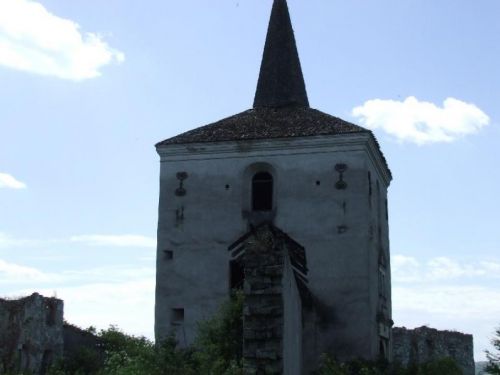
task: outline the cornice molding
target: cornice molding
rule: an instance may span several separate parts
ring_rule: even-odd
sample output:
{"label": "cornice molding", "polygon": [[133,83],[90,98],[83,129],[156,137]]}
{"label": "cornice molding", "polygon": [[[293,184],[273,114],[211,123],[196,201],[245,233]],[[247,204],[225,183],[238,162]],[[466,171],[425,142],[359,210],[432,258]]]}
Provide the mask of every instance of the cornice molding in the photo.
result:
{"label": "cornice molding", "polygon": [[375,167],[376,167],[388,186],[391,180],[391,174],[386,166],[384,158],[374,137],[371,132],[353,133],[326,136],[268,139],[237,141],[213,142],[181,144],[172,144],[156,146],[162,163],[224,159],[274,156],[341,152],[352,151],[365,151]]}

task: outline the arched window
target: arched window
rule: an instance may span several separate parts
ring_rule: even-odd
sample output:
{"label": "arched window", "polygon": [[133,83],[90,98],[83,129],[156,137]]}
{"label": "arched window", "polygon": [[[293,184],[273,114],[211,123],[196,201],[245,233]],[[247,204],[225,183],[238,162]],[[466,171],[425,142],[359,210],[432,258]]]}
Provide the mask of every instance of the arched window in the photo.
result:
{"label": "arched window", "polygon": [[271,211],[273,207],[273,178],[271,174],[267,172],[259,172],[254,175],[252,182],[252,209],[255,211]]}

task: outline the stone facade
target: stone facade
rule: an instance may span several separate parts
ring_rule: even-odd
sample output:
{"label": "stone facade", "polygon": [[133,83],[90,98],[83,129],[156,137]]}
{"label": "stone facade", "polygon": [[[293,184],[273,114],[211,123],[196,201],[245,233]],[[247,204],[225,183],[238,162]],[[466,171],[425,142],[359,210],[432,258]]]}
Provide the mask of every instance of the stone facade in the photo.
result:
{"label": "stone facade", "polygon": [[416,329],[396,328],[393,329],[393,352],[394,360],[404,365],[420,364],[437,359],[447,358],[451,358],[462,368],[464,375],[475,375],[475,366],[473,354],[473,339],[472,335],[451,331],[441,331],[424,326]]}
{"label": "stone facade", "polygon": [[[274,4],[253,108],[239,114],[160,142],[156,146],[161,161],[157,253],[155,320],[155,335],[158,342],[173,332],[181,346],[188,346],[195,341],[198,322],[211,317],[228,297],[231,289],[240,284],[242,265],[235,261],[231,248],[235,242],[260,224],[265,223],[279,230],[300,245],[299,258],[307,259],[307,290],[313,302],[308,310],[298,306],[304,302],[300,278],[290,277],[285,255],[274,259],[283,270],[281,295],[269,293],[276,287],[274,279],[262,288],[270,292],[258,298],[250,293],[249,298],[283,313],[283,336],[271,337],[275,348],[279,340],[295,344],[283,349],[282,353],[295,353],[288,357],[306,358],[302,365],[305,374],[316,367],[323,352],[342,360],[360,358],[374,360],[381,356],[391,360],[391,339],[392,313],[387,192],[392,176],[386,161],[374,136],[370,131],[309,107],[286,1],[275,0]],[[283,354],[283,372],[291,373],[286,360],[288,354]],[[251,325],[260,318],[249,314],[246,321]],[[262,348],[254,355],[266,355],[266,345],[261,341]],[[300,271],[290,255],[294,276]],[[268,316],[270,324],[275,325],[277,316]],[[247,335],[247,348],[254,345]],[[253,262],[246,256],[246,268]]]}
{"label": "stone facade", "polygon": [[20,373],[24,371],[43,375],[51,363],[62,356],[63,352],[63,301],[55,298],[47,298],[35,293],[28,297],[17,300],[10,300],[0,299],[0,373],[11,372]]}
{"label": "stone facade", "polygon": [[303,263],[296,252],[297,244],[277,228],[267,225],[263,225],[252,231],[245,241],[234,249],[232,253],[240,253],[244,266],[245,278],[244,283],[243,350],[246,374],[279,374],[300,375],[302,371],[302,300],[298,284],[301,284],[304,292],[304,275],[296,268],[304,268]]}

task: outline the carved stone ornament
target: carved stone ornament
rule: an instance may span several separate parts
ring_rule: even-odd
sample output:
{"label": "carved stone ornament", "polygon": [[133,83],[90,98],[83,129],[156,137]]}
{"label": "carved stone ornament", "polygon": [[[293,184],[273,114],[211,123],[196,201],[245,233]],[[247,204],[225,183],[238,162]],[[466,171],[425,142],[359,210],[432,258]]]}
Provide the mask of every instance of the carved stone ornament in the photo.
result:
{"label": "carved stone ornament", "polygon": [[339,179],[336,183],[335,185],[336,189],[341,190],[343,190],[347,188],[347,184],[343,179],[343,175],[348,168],[346,164],[337,164],[335,165],[335,169],[339,174]]}
{"label": "carved stone ornament", "polygon": [[184,180],[188,178],[188,174],[185,172],[177,172],[176,176],[179,181],[179,186],[175,191],[175,195],[181,197],[181,196],[185,196],[187,192],[183,185],[184,181]]}

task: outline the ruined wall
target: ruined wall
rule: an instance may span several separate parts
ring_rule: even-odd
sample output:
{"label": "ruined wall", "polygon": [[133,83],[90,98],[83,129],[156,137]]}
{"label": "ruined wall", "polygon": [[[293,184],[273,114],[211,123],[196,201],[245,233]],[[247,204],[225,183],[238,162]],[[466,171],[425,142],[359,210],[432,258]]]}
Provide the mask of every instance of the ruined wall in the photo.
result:
{"label": "ruined wall", "polygon": [[475,375],[475,366],[473,354],[473,339],[472,335],[451,331],[441,331],[424,326],[413,330],[404,328],[393,328],[392,332],[393,336],[393,355],[394,361],[399,362],[404,365],[419,364],[438,359],[449,357],[453,359],[460,365],[464,372],[464,375]]}
{"label": "ruined wall", "polygon": [[283,316],[284,310],[282,296],[283,258],[283,249],[275,248],[273,237],[270,231],[260,230],[247,241],[244,259],[245,265],[245,276],[244,291],[245,295],[244,310],[243,335],[244,336],[243,353],[245,361],[245,374],[283,374]]}
{"label": "ruined wall", "polygon": [[43,375],[52,362],[63,355],[63,301],[55,298],[47,298],[35,293],[28,297],[17,300],[8,300],[0,299],[0,373],[29,371],[34,374]]}
{"label": "ruined wall", "polygon": [[304,259],[300,263],[299,258],[303,254],[296,244],[285,234],[278,229],[267,224],[258,228],[246,241],[244,245],[244,253],[245,272],[244,291],[245,295],[243,329],[244,338],[243,349],[245,368],[245,374],[273,374],[300,375],[302,371],[302,299],[296,279],[297,267],[306,268]]}

